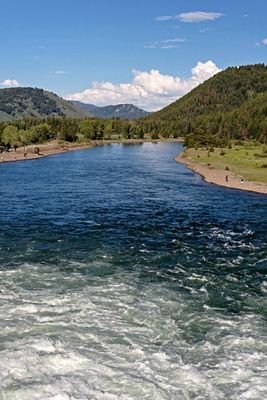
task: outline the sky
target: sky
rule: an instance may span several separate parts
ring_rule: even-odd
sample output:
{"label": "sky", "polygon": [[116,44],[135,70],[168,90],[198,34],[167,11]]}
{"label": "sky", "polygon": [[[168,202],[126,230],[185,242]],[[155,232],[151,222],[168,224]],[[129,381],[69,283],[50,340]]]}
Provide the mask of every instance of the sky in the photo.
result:
{"label": "sky", "polygon": [[22,86],[40,87],[64,97],[102,106],[110,104],[132,103],[148,111],[157,110],[176,100],[207,79],[229,66],[237,66],[246,64],[267,63],[267,0],[0,0],[0,88]]}

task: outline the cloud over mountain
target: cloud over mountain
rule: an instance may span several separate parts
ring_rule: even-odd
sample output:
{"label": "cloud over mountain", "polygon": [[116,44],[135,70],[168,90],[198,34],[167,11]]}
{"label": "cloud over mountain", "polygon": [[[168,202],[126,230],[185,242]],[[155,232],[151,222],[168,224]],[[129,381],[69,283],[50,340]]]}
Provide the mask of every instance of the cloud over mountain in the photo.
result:
{"label": "cloud over mountain", "polygon": [[190,91],[195,87],[220,71],[214,62],[209,61],[205,62],[198,62],[196,66],[191,70],[192,75],[188,78],[183,78],[179,76],[173,76],[160,73],[160,71],[153,69],[149,71],[144,71],[132,70],[133,78],[131,83],[125,83],[115,84],[111,82],[97,81],[92,82],[91,87],[81,92],[69,94],[64,97],[68,100],[75,100],[87,103],[95,104],[101,106],[128,103],[134,104],[149,111],[157,110],[171,103]]}
{"label": "cloud over mountain", "polygon": [[20,85],[18,81],[15,79],[6,79],[0,84],[3,86],[7,86],[11,87],[18,86]]}

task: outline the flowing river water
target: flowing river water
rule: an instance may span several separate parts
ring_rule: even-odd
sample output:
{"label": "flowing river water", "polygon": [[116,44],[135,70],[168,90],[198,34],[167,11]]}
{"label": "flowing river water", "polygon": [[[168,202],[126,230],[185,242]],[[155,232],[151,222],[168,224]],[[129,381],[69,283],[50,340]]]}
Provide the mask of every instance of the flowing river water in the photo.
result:
{"label": "flowing river water", "polygon": [[200,177],[175,162],[174,158],[183,148],[177,143],[146,143],[139,145],[107,145],[32,161],[0,164],[0,400],[87,400],[133,400],[138,399],[165,400],[210,400],[267,399],[267,276],[267,198],[262,195],[226,189],[205,183]]}

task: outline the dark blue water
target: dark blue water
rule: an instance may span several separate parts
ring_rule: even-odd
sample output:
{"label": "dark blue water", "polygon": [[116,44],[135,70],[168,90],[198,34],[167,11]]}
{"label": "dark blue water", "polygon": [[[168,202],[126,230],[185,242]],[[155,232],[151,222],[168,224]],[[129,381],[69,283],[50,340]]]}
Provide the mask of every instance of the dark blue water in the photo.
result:
{"label": "dark blue water", "polygon": [[181,145],[173,143],[147,143],[140,145],[108,145],[32,161],[0,165],[0,399],[198,399],[262,399],[267,397],[266,301],[267,287],[267,198],[261,195],[222,188],[203,182],[200,177],[175,162],[174,158],[182,149]]}

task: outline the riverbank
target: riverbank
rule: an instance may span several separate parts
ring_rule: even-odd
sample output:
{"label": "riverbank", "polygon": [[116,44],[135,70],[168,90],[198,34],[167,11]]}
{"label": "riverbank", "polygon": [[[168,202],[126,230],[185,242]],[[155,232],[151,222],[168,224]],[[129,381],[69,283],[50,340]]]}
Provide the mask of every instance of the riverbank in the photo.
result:
{"label": "riverbank", "polygon": [[[64,142],[62,143],[55,140],[44,144],[40,144],[30,145],[25,148],[23,147],[18,148],[16,151],[12,150],[8,152],[0,153],[0,163],[22,161],[42,158],[45,157],[57,154],[94,147],[98,145],[119,143],[120,144],[140,144],[146,142],[159,142],[163,141],[180,142],[183,140],[181,139],[172,139],[164,140],[160,139],[156,140],[148,139],[126,139],[124,140],[115,139],[111,140],[92,141],[84,143],[76,143]],[[39,150],[39,154],[36,154],[35,150],[38,146]]]}
{"label": "riverbank", "polygon": [[221,186],[229,188],[250,191],[263,194],[267,194],[267,184],[259,182],[252,181],[245,179],[234,172],[230,170],[224,170],[217,168],[211,162],[205,165],[200,162],[196,162],[189,156],[185,156],[183,154],[176,157],[175,160],[179,163],[186,165],[186,167],[193,171],[197,173],[202,177],[204,181]]}
{"label": "riverbank", "polygon": [[[65,142],[60,144],[58,141],[53,141],[44,144],[30,145],[25,148],[21,147],[16,150],[17,151],[11,150],[8,152],[0,153],[0,163],[10,162],[23,161],[42,158],[48,156],[56,154],[68,152],[68,151],[81,150],[81,149],[93,147],[95,145],[92,143],[76,144],[70,143]],[[36,154],[35,148],[39,148],[39,154]]]}

